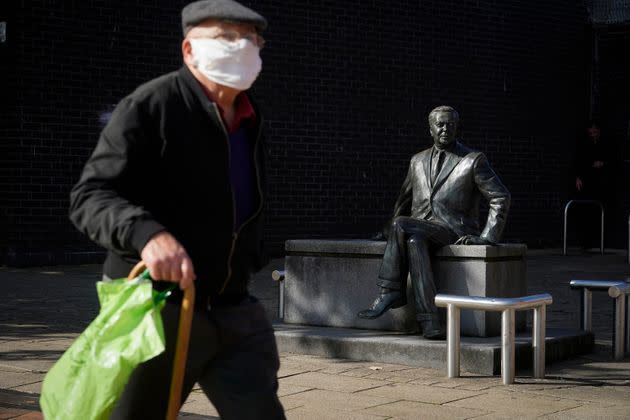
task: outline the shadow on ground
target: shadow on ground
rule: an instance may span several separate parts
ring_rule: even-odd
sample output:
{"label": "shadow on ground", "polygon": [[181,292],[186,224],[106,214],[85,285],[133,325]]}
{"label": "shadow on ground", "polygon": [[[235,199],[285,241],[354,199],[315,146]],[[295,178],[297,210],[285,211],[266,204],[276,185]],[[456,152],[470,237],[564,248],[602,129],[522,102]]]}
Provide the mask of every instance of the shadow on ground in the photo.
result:
{"label": "shadow on ground", "polygon": [[101,277],[100,265],[81,266],[47,267],[23,269],[0,268],[0,282],[4,291],[5,298],[0,301],[0,341],[13,338],[25,339],[45,339],[54,333],[80,333],[97,316],[99,307],[96,293],[95,284]]}

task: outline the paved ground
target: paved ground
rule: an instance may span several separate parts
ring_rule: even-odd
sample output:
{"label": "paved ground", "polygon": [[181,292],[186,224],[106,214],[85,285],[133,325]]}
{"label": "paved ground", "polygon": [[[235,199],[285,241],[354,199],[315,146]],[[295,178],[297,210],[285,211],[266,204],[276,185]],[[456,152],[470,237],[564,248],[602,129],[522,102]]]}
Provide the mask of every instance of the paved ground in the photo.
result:
{"label": "paved ground", "polygon": [[[610,358],[611,312],[610,300],[604,294],[596,294],[594,301],[594,325],[598,344],[595,354],[548,366],[545,380],[532,380],[529,372],[519,372],[516,385],[502,387],[499,377],[475,376],[468,374],[456,380],[447,380],[443,371],[397,365],[350,361],[293,354],[281,354],[280,395],[289,419],[327,419],[512,418],[630,418],[630,358],[614,363]],[[20,269],[0,268],[0,281],[4,297],[0,302],[0,419],[40,419],[37,402],[44,374],[99,311],[93,283],[100,278],[98,265]],[[578,326],[578,293],[568,291],[567,282],[574,278],[623,279],[630,276],[630,266],[625,263],[625,254],[612,252],[602,257],[595,253],[561,256],[558,250],[530,251],[528,259],[529,293],[550,292],[555,300],[548,313],[548,324],[554,326]],[[270,280],[270,270],[281,267],[283,261],[275,260],[254,282],[252,289],[263,300],[273,318],[277,312],[277,285]],[[184,406],[180,417],[187,420],[217,418],[217,413],[198,388],[190,396]]]}

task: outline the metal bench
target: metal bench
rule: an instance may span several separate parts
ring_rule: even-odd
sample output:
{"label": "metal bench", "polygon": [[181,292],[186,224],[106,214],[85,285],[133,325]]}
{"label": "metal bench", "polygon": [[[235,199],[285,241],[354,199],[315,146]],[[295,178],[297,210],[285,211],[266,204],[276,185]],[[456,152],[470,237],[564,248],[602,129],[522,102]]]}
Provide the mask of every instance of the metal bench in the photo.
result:
{"label": "metal bench", "polygon": [[[603,256],[604,252],[604,209],[603,205],[600,201],[594,200],[570,200],[566,205],[564,211],[563,241],[563,255],[567,255],[567,240],[568,218],[568,211],[571,206],[575,204],[590,204],[594,205],[599,206],[601,211],[600,244],[600,252]],[[630,224],[630,218],[629,221]],[[630,262],[630,256],[629,259]]]}
{"label": "metal bench", "polygon": [[613,353],[615,360],[621,360],[624,356],[624,351],[630,350],[630,307],[627,303],[627,297],[630,293],[630,283],[622,281],[594,280],[570,280],[570,287],[573,289],[582,289],[581,310],[581,328],[586,331],[592,332],[592,291],[602,291],[607,292],[609,296],[615,300],[614,306],[613,335]]}
{"label": "metal bench", "polygon": [[503,385],[514,383],[515,373],[515,311],[533,309],[534,313],[532,336],[533,358],[533,370],[535,378],[544,378],[545,370],[546,306],[552,303],[552,295],[544,294],[513,298],[499,298],[437,294],[435,300],[436,307],[447,307],[447,374],[450,379],[460,376],[460,312],[462,308],[502,312],[502,336],[501,354],[502,366],[501,370]]}

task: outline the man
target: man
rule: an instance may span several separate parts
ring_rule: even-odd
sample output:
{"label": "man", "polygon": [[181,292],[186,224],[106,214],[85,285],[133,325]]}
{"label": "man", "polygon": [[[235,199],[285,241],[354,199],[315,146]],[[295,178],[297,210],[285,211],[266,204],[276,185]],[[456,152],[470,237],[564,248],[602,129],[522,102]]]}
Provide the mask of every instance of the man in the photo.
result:
{"label": "man", "polygon": [[[444,337],[444,329],[440,321],[434,301],[436,288],[431,267],[430,250],[449,244],[495,244],[499,241],[505,224],[510,202],[510,194],[494,172],[483,154],[467,148],[456,140],[459,115],[453,107],[441,106],[431,111],[428,118],[431,135],[434,141],[433,147],[419,153],[412,157],[408,173],[396,204],[379,277],[380,294],[369,309],[359,312],[358,317],[370,319],[378,317],[391,308],[398,308],[406,303],[406,279],[410,273],[418,323],[426,339],[440,339]],[[489,210],[485,228],[481,232],[479,225],[479,204],[482,197],[489,201]]]}
{"label": "man", "polygon": [[597,122],[591,121],[586,129],[586,138],[578,141],[575,166],[575,188],[578,193],[583,192],[589,195],[596,195],[603,192],[607,188],[606,175],[607,163],[609,163],[609,157],[605,145],[601,140],[601,132]]}
{"label": "man", "polygon": [[[140,258],[145,262],[158,288],[165,288],[164,282],[175,282],[184,290],[195,282],[197,295],[182,400],[186,398],[195,382],[199,383],[223,419],[283,419],[284,413],[277,397],[279,359],[272,328],[260,303],[248,294],[247,283],[251,273],[260,269],[265,263],[262,252],[262,212],[264,201],[262,118],[251,97],[244,93],[255,80],[261,68],[260,49],[264,42],[260,34],[267,21],[259,14],[232,0],[205,0],[189,4],[181,11],[184,36],[182,47],[184,66],[179,70],[146,83],[120,102],[114,112],[71,195],[70,218],[78,228],[109,251],[104,266],[104,278],[123,278]],[[162,419],[166,410],[175,343],[179,307],[176,295],[162,311],[167,342],[165,353],[139,367],[132,375],[112,417],[116,419]]]}

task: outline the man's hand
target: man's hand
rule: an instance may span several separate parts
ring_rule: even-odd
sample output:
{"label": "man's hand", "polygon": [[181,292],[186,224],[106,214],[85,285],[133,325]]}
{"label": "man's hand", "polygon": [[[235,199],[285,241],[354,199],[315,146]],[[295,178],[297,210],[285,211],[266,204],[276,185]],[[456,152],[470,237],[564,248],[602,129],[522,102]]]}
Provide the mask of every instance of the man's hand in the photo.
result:
{"label": "man's hand", "polygon": [[455,245],[493,245],[493,243],[486,239],[479,236],[471,235],[465,235],[461,237],[455,243]]}
{"label": "man's hand", "polygon": [[179,283],[180,289],[183,290],[191,286],[196,277],[191,259],[182,245],[168,232],[162,231],[153,236],[146,244],[141,253],[141,257],[149,270],[152,279],[169,281]]}
{"label": "man's hand", "polygon": [[598,169],[603,167],[604,166],[604,162],[599,160],[597,160],[593,162],[592,167]]}
{"label": "man's hand", "polygon": [[583,187],[583,183],[581,179],[578,177],[576,177],[575,186],[576,190],[579,192],[581,191]]}

